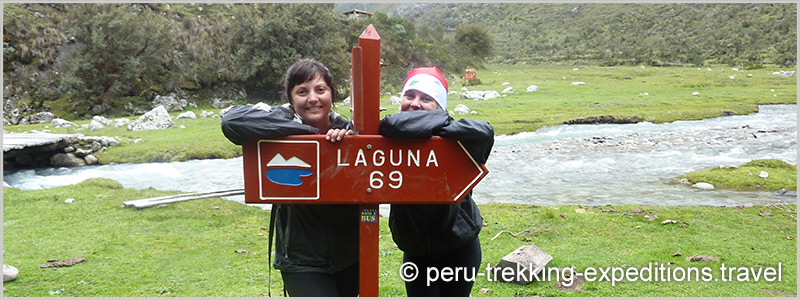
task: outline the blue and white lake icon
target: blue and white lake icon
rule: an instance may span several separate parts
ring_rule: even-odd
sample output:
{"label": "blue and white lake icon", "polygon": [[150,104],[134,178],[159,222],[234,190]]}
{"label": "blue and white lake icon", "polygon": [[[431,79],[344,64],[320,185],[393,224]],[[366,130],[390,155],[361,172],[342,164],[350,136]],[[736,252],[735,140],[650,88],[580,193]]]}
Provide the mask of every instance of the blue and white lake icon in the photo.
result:
{"label": "blue and white lake icon", "polygon": [[303,182],[301,177],[305,177],[310,175],[314,172],[308,169],[312,166],[297,157],[292,157],[287,160],[278,152],[267,164],[266,176],[271,182],[282,185],[297,186],[301,185]]}

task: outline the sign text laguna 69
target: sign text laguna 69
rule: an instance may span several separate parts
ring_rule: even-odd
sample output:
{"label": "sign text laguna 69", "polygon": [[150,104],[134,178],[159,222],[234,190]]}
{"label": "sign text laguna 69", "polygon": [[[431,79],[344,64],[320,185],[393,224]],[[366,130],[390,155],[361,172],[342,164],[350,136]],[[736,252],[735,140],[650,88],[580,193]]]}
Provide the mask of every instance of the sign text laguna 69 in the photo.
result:
{"label": "sign text laguna 69", "polygon": [[391,139],[376,135],[361,135],[347,136],[341,142],[333,143],[326,140],[324,135],[306,135],[272,139],[265,139],[246,142],[244,146],[245,203],[293,203],[297,204],[322,203],[338,204],[391,203],[396,199],[408,204],[455,203],[465,196],[489,171],[484,166],[476,162],[459,141],[437,137],[426,139]]}

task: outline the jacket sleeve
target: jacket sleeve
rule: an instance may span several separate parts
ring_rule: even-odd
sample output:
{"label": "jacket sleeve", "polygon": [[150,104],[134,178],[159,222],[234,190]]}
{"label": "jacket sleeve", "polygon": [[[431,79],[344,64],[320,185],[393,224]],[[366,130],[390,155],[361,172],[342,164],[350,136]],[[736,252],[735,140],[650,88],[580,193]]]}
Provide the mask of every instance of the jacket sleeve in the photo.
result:
{"label": "jacket sleeve", "polygon": [[229,140],[235,144],[240,145],[245,141],[254,139],[283,137],[291,135],[314,134],[319,134],[318,130],[311,126],[292,121],[293,117],[293,113],[288,109],[281,107],[275,107],[268,111],[251,106],[237,105],[230,109],[227,113],[222,116],[221,125],[222,132]]}
{"label": "jacket sleeve", "polygon": [[427,138],[433,136],[440,136],[446,138],[452,138],[460,141],[475,160],[482,164],[486,162],[493,146],[494,140],[494,134],[493,127],[488,122],[463,118],[456,121],[443,110],[430,110],[426,111],[406,111],[384,117],[381,121],[379,132],[382,136],[393,138]]}

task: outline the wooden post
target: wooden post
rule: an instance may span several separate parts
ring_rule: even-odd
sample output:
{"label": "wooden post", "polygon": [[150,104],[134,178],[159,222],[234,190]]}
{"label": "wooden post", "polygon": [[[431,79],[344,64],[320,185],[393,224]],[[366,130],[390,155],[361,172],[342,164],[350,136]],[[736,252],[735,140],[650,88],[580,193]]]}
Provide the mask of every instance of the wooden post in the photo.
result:
{"label": "wooden post", "polygon": [[[352,71],[353,89],[353,118],[355,130],[362,135],[379,135],[380,109],[380,37],[371,23],[362,33],[359,38],[359,46],[353,48],[353,67]],[[378,261],[379,245],[378,241],[379,229],[379,204],[360,204],[361,215],[359,247],[360,252],[359,263],[359,294],[363,297],[378,297]]]}

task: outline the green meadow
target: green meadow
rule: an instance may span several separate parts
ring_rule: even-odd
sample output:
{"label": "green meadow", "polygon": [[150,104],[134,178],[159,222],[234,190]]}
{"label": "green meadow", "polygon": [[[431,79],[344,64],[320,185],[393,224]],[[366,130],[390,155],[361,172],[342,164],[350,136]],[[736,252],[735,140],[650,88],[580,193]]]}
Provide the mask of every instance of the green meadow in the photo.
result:
{"label": "green meadow", "polygon": [[[119,183],[106,179],[90,179],[80,184],[41,190],[3,189],[3,261],[20,269],[19,278],[3,285],[3,295],[15,297],[65,296],[86,297],[110,296],[129,297],[255,297],[283,295],[279,271],[267,268],[267,211],[214,197],[139,210],[122,206],[123,201],[178,193],[173,191],[123,189]],[[655,263],[671,270],[709,268],[711,280],[629,281],[586,280],[566,289],[553,280],[520,285],[477,277],[472,296],[512,297],[517,296],[605,296],[624,297],[655,296],[752,297],[797,295],[797,229],[795,204],[758,205],[750,207],[653,206],[633,205],[593,207],[489,204],[479,205],[486,223],[480,235],[483,252],[482,267],[496,264],[505,255],[523,245],[534,244],[554,257],[548,267],[575,267],[580,273],[589,268],[643,268]],[[462,100],[457,93],[448,97],[449,111],[462,103],[477,113],[453,116],[489,121],[498,135],[525,132],[582,118],[601,116],[658,123],[754,113],[760,104],[795,104],[797,100],[797,77],[785,77],[771,73],[790,70],[774,67],[734,71],[730,66],[686,67],[625,67],[493,65],[478,70],[479,85],[466,88],[475,91],[501,91],[510,85],[516,93],[484,101]],[[7,132],[43,131],[117,137],[122,144],[96,155],[102,164],[179,161],[240,156],[241,148],[229,142],[220,131],[219,118],[175,119],[176,128],[136,132],[110,127],[94,131],[53,127],[46,124],[3,127]],[[727,189],[757,190],[796,189],[796,166],[774,161],[754,161],[752,165],[702,171],[681,176],[693,182],[705,181]],[[382,217],[380,244],[380,296],[405,296],[405,289],[398,273],[403,253],[393,244],[386,220]],[[39,268],[50,260],[70,259],[83,256],[87,260],[70,267]],[[399,106],[388,104],[389,96],[381,96],[382,116],[399,111]],[[200,106],[192,109],[198,116],[202,110],[218,112],[203,99],[190,99]],[[764,269],[781,267],[780,280],[766,280]],[[698,254],[712,256],[720,261],[690,262],[685,258]],[[450,91],[460,91],[464,81],[450,76]],[[720,267],[734,267],[733,278],[723,279]],[[768,170],[770,178],[753,180],[753,171]],[[336,111],[349,116],[349,107],[337,103]],[[530,84],[539,87],[537,92],[525,92]],[[81,125],[90,120],[69,120]],[[75,198],[75,203],[63,203],[66,198]],[[739,273],[751,269],[746,278]]]}
{"label": "green meadow", "polygon": [[[122,189],[120,184],[108,179],[90,179],[80,184],[32,191],[3,188],[3,260],[21,270],[18,279],[3,284],[3,296],[16,297],[58,296],[63,297],[254,297],[283,296],[279,270],[268,270],[267,230],[269,213],[257,208],[222,199],[202,199],[143,209],[122,206],[122,201],[171,194],[167,191]],[[796,205],[770,205],[746,207],[667,207],[634,205],[591,207],[490,204],[479,206],[486,224],[480,235],[483,253],[482,270],[499,262],[502,257],[523,245],[534,244],[553,257],[547,267],[567,268],[573,266],[579,273],[594,267],[599,275],[590,280],[575,280],[569,288],[561,287],[554,278],[523,285],[496,281],[497,277],[477,276],[471,296],[513,297],[518,296],[612,296],[619,297],[664,296],[732,297],[797,296],[796,258],[797,240]],[[403,254],[392,241],[386,218],[380,218],[379,268],[380,296],[405,296],[404,284],[399,274]],[[601,268],[643,268],[651,265],[664,267],[683,279],[610,282],[610,278],[600,280]],[[68,267],[40,268],[51,260],[64,260],[83,256],[87,260]],[[708,269],[709,277],[686,277],[677,272],[693,269]],[[698,254],[712,256],[720,261],[690,262],[685,259]],[[740,268],[760,270],[758,280],[751,274],[740,275]],[[780,278],[765,276],[768,267],[776,270],[780,264]],[[720,267],[736,268],[724,281]],[[66,198],[75,198],[75,203],[64,203]]]}

